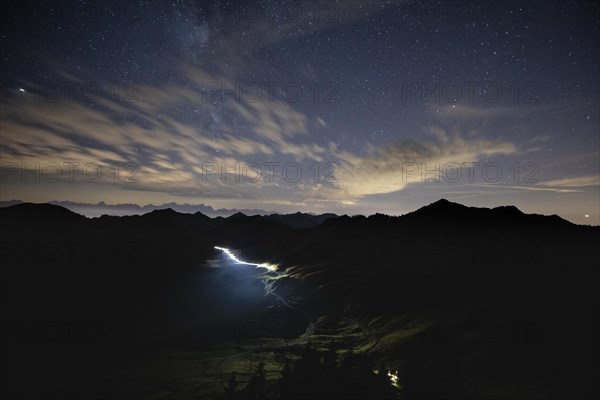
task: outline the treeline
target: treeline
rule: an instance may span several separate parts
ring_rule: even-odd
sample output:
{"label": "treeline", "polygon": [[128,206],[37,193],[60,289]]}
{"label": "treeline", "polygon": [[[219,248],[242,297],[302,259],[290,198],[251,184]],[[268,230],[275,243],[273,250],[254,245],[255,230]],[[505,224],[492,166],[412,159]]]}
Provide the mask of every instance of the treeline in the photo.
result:
{"label": "treeline", "polygon": [[300,358],[294,361],[286,360],[278,380],[274,382],[267,382],[264,363],[259,363],[254,373],[244,388],[241,384],[234,373],[225,386],[224,400],[246,400],[287,399],[291,400],[320,399],[398,399],[400,392],[398,388],[393,385],[385,370],[375,372],[373,360],[364,355],[355,354],[351,350],[338,358],[336,354],[335,345],[331,345],[327,351],[321,351],[307,346],[301,351]]}

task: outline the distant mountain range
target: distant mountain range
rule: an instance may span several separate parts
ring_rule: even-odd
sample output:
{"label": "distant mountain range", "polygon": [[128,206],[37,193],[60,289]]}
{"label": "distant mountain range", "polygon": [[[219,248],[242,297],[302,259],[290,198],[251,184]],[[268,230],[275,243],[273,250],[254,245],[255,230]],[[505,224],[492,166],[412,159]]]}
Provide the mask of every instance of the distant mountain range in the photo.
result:
{"label": "distant mountain range", "polygon": [[[224,209],[226,208],[215,209],[209,205],[199,204],[180,204],[173,202],[160,205],[155,205],[151,204],[143,206],[129,203],[113,204],[107,204],[103,201],[96,204],[74,202],[70,201],[51,201],[47,204],[61,206],[82,215],[89,217],[99,217],[103,215],[121,216],[132,215],[142,215],[156,210],[171,209],[177,212],[191,214],[198,212],[211,217],[227,217],[239,213],[250,216],[255,215],[270,215],[275,213],[260,209]],[[0,208],[25,203],[21,200],[10,200],[8,201],[0,201]],[[300,225],[306,223],[299,221]],[[308,216],[313,214],[301,214]],[[323,214],[326,215],[334,215],[332,214]],[[322,219],[316,218],[320,221]]]}
{"label": "distant mountain range", "polygon": [[338,217],[334,213],[317,214],[296,212],[292,214],[280,214],[257,209],[217,209],[203,204],[195,205],[188,204],[166,203],[159,205],[152,205],[140,206],[136,204],[120,204],[110,205],[102,201],[96,204],[82,203],[67,201],[51,201],[47,203],[41,203],[38,208],[31,206],[36,203],[27,203],[20,200],[11,200],[9,201],[0,201],[0,208],[4,208],[27,204],[26,209],[38,211],[42,209],[49,210],[43,205],[51,205],[61,207],[86,217],[97,218],[104,216],[137,216],[152,213],[157,211],[166,210],[181,214],[201,214],[207,217],[216,218],[212,226],[219,225],[222,218],[235,218],[251,216],[263,216],[267,219],[295,228],[308,228],[319,224],[330,218]]}

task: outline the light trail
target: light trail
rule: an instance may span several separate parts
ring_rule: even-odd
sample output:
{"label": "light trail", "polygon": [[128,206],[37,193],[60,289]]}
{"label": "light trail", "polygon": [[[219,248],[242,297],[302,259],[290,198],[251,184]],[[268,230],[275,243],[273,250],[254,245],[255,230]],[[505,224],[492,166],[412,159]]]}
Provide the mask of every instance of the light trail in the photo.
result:
{"label": "light trail", "polygon": [[255,263],[251,263],[241,260],[235,256],[232,251],[226,248],[215,246],[214,248],[222,251],[231,259],[238,264],[249,265],[254,266],[259,268],[263,268],[276,272],[277,270],[277,266],[272,264],[266,263],[260,263],[262,264]]}
{"label": "light trail", "polygon": [[233,261],[238,264],[253,266],[260,268],[264,268],[270,271],[259,275],[258,277],[262,278],[265,289],[265,295],[271,295],[278,299],[283,305],[292,310],[304,315],[308,321],[308,326],[305,332],[297,339],[288,343],[296,343],[307,339],[314,334],[315,326],[314,319],[311,314],[292,305],[285,299],[274,291],[274,284],[276,280],[288,276],[277,271],[277,265],[273,264],[265,263],[260,264],[247,262],[240,259],[229,249],[216,246],[214,248],[223,252]]}

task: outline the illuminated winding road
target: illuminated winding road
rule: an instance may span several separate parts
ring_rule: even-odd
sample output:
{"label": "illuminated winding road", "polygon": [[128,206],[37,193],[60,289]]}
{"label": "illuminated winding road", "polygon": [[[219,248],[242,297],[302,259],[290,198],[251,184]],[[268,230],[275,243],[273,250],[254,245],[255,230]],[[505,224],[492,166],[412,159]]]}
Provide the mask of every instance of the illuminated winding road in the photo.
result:
{"label": "illuminated winding road", "polygon": [[277,280],[286,276],[288,276],[277,271],[277,266],[272,264],[264,263],[259,264],[247,262],[240,259],[229,249],[221,247],[215,246],[215,249],[222,251],[230,259],[237,264],[242,265],[246,265],[268,270],[256,276],[261,279],[265,288],[265,294],[274,296],[285,306],[294,311],[304,315],[307,319],[309,323],[305,332],[298,338],[292,342],[297,342],[307,340],[313,333],[315,328],[314,319],[309,313],[292,305],[285,299],[274,291],[274,285]]}

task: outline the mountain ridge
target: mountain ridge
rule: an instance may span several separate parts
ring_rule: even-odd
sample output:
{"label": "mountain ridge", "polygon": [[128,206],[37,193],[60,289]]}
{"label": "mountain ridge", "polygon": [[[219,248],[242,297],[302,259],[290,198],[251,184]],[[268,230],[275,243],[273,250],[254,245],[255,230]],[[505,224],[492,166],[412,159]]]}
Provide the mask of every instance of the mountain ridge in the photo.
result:
{"label": "mountain ridge", "polygon": [[[95,204],[89,203],[80,203],[78,202],[53,200],[46,203],[64,207],[85,216],[92,218],[99,217],[103,215],[121,216],[136,215],[142,215],[157,210],[170,208],[178,212],[191,214],[198,212],[214,217],[221,216],[225,217],[236,213],[241,212],[251,215],[266,215],[272,213],[268,211],[259,209],[230,209],[222,208],[216,209],[211,206],[203,204],[179,204],[174,202],[164,203],[160,205],[149,204],[142,206],[132,203],[107,204],[106,202],[101,201]],[[0,208],[3,208],[18,204],[28,203],[22,200],[12,199],[14,200],[0,201]]]}
{"label": "mountain ridge", "polygon": [[[96,218],[116,217],[171,216],[197,215],[217,221],[221,219],[228,220],[239,218],[258,217],[283,224],[295,228],[306,228],[319,225],[329,220],[335,220],[340,223],[364,218],[369,221],[408,221],[419,220],[434,223],[446,219],[455,220],[459,218],[467,218],[471,223],[481,219],[504,219],[505,223],[513,222],[558,223],[565,225],[580,226],[590,226],[572,223],[555,214],[549,215],[533,213],[529,214],[522,211],[514,205],[504,205],[491,208],[468,206],[442,198],[434,202],[402,215],[389,215],[377,213],[366,216],[361,214],[350,216],[330,213],[314,214],[299,212],[286,214],[276,213],[261,215],[248,215],[240,210],[226,217],[218,216],[211,216],[199,211],[193,213],[181,212],[170,207],[153,209],[145,214],[123,215],[118,216],[106,214]],[[25,209],[37,212],[44,210],[56,210],[61,209],[85,218],[86,216],[61,205],[50,203],[41,203],[17,202],[10,200],[11,205],[0,207],[0,210]]]}

